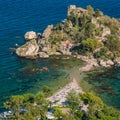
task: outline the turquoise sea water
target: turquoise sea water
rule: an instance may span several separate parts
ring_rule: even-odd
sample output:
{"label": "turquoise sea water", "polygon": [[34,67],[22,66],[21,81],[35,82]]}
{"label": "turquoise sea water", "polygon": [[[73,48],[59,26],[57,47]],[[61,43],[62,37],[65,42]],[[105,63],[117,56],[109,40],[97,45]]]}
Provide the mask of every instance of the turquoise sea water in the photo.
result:
{"label": "turquoise sea water", "polygon": [[[75,60],[64,63],[64,65],[57,60],[27,60],[18,58],[16,55],[11,54],[9,48],[13,46],[17,43],[20,45],[24,43],[23,35],[24,35],[26,31],[28,31],[32,30],[38,32],[42,32],[47,25],[50,24],[55,24],[66,18],[67,8],[70,4],[74,4],[81,7],[85,8],[85,6],[91,4],[94,8],[98,8],[100,9],[106,14],[112,17],[115,17],[120,18],[120,0],[96,0],[98,1],[92,0],[6,0],[2,1],[2,0],[0,2],[0,104],[2,104],[5,100],[9,98],[10,95],[21,94],[28,92],[34,92],[34,93],[41,89],[42,85],[49,85],[53,86],[65,79],[68,74],[69,74],[69,70],[64,70],[64,68],[68,67],[72,68],[71,64],[76,63],[76,61]],[[48,66],[49,70],[49,72],[43,72],[31,73],[32,68],[41,67],[43,66]],[[114,77],[109,78],[107,76],[102,79],[106,80],[107,77],[108,84]],[[119,70],[117,71],[113,69],[114,73],[115,71],[115,76],[119,76],[120,71]],[[119,80],[115,78],[115,83],[118,87],[119,85]],[[59,64],[57,68],[55,64]],[[118,98],[115,97],[115,100],[118,100]]]}
{"label": "turquoise sea water", "polygon": [[91,86],[89,90],[93,91],[97,93],[97,95],[101,97],[105,103],[116,108],[120,109],[120,68],[111,68],[107,69],[103,69],[95,71],[88,72],[86,77],[83,79],[87,81],[88,85],[90,85]]}

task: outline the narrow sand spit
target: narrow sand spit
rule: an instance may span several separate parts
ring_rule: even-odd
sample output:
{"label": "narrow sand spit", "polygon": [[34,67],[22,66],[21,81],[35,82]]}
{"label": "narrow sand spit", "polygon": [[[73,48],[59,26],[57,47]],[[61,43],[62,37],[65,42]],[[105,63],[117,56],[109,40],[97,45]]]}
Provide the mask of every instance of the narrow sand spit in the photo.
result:
{"label": "narrow sand spit", "polygon": [[[79,85],[76,79],[74,78],[77,76],[73,75],[72,78],[72,82],[71,82],[64,87],[52,96],[47,98],[47,100],[51,101],[53,103],[53,107],[54,106],[64,105],[62,104],[66,102],[66,98],[68,94],[71,90],[74,90],[78,93],[83,93],[83,91],[81,87]],[[79,73],[86,71],[87,71],[91,70],[95,65],[95,67],[98,66],[98,65],[95,59],[90,59],[87,57],[82,57],[82,60],[86,62],[86,65],[82,67],[79,68]]]}
{"label": "narrow sand spit", "polygon": [[75,78],[73,78],[72,82],[71,82],[64,87],[59,91],[52,96],[47,98],[47,100],[48,100],[54,103],[53,106],[56,106],[63,105],[63,104],[66,100],[66,98],[68,94],[71,90],[74,90],[78,93],[83,93],[82,89],[81,88],[78,84]]}

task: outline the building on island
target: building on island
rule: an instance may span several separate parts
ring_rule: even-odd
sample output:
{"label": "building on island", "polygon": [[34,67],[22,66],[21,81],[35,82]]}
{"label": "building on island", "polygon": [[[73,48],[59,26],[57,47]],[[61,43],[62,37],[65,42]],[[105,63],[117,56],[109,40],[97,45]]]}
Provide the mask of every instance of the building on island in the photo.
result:
{"label": "building on island", "polygon": [[87,11],[87,10],[80,7],[76,7],[76,5],[70,5],[68,9],[68,17],[72,11],[74,14],[78,14],[78,15],[82,13],[86,13]]}

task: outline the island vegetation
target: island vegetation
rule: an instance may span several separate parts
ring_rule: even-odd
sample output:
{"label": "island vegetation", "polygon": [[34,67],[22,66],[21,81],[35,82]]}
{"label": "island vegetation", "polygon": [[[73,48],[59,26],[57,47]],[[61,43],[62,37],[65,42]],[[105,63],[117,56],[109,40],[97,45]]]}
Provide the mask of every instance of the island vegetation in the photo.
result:
{"label": "island vegetation", "polygon": [[[94,66],[102,66],[106,67],[114,65],[120,65],[120,19],[111,18],[105,15],[98,9],[94,10],[91,6],[87,6],[86,9],[81,8],[77,8],[75,5],[71,5],[68,9],[68,14],[66,19],[60,23],[53,25],[49,25],[42,34],[37,34],[34,32],[29,32],[25,34],[25,39],[28,41],[24,45],[16,49],[17,55],[21,57],[31,58],[35,58],[39,57],[43,58],[47,58],[52,55],[66,55],[75,56],[76,58],[80,58],[88,63],[90,62],[91,66],[88,68],[88,65],[86,68],[90,69]],[[27,94],[14,96],[11,96],[9,100],[4,103],[5,108],[10,111],[9,115],[5,117],[12,120],[37,120],[35,119],[42,120],[52,119],[65,120],[120,120],[120,111],[105,104],[100,98],[96,96],[92,93],[78,93],[74,90],[72,90],[67,94],[66,99],[66,104],[58,106],[54,106],[55,103],[52,102],[47,99],[51,93],[51,89],[46,86],[42,91],[35,95],[31,94]]]}
{"label": "island vegetation", "polygon": [[50,25],[44,30],[43,34],[39,33],[36,34],[36,33],[32,31],[25,34],[25,39],[28,41],[24,45],[18,48],[17,48],[16,52],[18,56],[22,57],[31,58],[41,57],[42,58],[48,58],[49,56],[56,55],[76,55],[77,58],[84,56],[96,58],[98,65],[106,67],[113,65],[120,65],[120,23],[119,19],[111,18],[110,17],[105,15],[99,10],[98,9],[94,10],[91,6],[87,6],[86,9],[81,8],[74,6],[76,5],[71,5],[68,9],[68,11],[67,18],[60,23],[58,23],[55,25]]}
{"label": "island vegetation", "polygon": [[39,93],[35,95],[31,94],[27,94],[14,96],[11,97],[10,100],[4,103],[4,106],[11,111],[11,112],[12,113],[5,117],[7,117],[7,119],[14,120],[37,120],[35,119],[42,120],[49,120],[47,119],[56,120],[54,119],[63,120],[119,120],[120,118],[120,112],[117,110],[104,104],[102,100],[98,97],[91,93],[88,93],[78,94],[73,90],[70,91],[67,97],[67,104],[63,106],[53,106],[51,101],[46,100],[46,98],[49,93],[49,89],[47,87],[45,92],[39,92]]}

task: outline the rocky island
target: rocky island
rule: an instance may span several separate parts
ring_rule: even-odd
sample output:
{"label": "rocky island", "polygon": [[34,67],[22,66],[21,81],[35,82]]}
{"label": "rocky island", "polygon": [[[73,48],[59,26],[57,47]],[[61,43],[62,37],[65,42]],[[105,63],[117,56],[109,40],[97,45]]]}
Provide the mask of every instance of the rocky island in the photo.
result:
{"label": "rocky island", "polygon": [[[64,55],[76,57],[76,59],[81,59],[87,63],[85,66],[81,67],[77,70],[79,73],[91,70],[94,66],[98,67],[101,66],[105,67],[116,66],[120,66],[120,19],[111,18],[105,15],[98,9],[94,10],[91,6],[87,6],[86,9],[81,8],[74,5],[70,5],[68,9],[67,18],[63,21],[55,25],[50,25],[44,30],[43,34],[32,31],[27,32],[24,37],[26,41],[26,43],[20,47],[16,48],[16,54],[20,57],[35,59],[36,58],[48,58],[54,55],[61,56],[59,55],[65,56]],[[95,96],[91,93],[85,93],[79,85],[75,78],[75,75],[71,76],[72,82],[67,85],[56,93],[49,97],[51,91],[49,87],[44,87],[43,91],[35,95],[33,94],[28,94],[13,96],[4,105],[6,109],[11,110],[7,112],[4,112],[1,116],[6,119],[33,120],[45,120],[49,119],[54,120],[54,119],[63,120],[120,120],[120,114],[119,110],[117,110],[105,104],[100,98]],[[32,72],[39,72],[44,70],[46,71],[50,70],[46,67],[42,68],[32,69]],[[106,89],[111,89],[110,87]]]}
{"label": "rocky island", "polygon": [[26,33],[24,37],[27,43],[17,49],[16,52],[18,56],[28,58],[35,58],[39,57],[43,58],[47,58],[52,55],[72,55],[76,57],[77,58],[81,58],[84,60],[85,56],[88,60],[96,59],[96,64],[94,60],[94,64],[92,65],[98,65],[106,67],[116,65],[120,66],[120,23],[119,19],[111,18],[103,14],[100,10],[96,9],[96,11],[90,6],[89,6],[85,9],[78,7],[74,5],[70,5],[68,9],[67,16],[67,18],[60,23],[59,23],[55,25],[48,25],[48,27],[44,30],[43,34],[34,32],[32,31]]}

